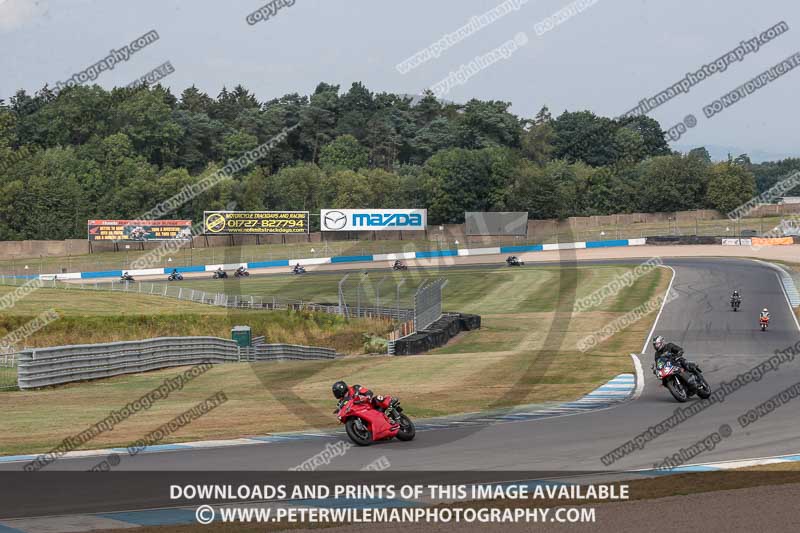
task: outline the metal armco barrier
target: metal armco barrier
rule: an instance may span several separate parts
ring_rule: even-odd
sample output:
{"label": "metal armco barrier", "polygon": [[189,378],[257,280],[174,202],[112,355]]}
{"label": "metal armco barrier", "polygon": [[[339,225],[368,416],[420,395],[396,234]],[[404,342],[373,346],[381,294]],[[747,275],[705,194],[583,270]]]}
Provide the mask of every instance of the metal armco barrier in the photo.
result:
{"label": "metal armco barrier", "polygon": [[256,361],[287,360],[300,360],[333,359],[337,356],[335,349],[286,344],[260,344],[252,347],[253,355]]}
{"label": "metal armco barrier", "polygon": [[196,365],[203,363],[219,364],[246,361],[333,359],[337,355],[334,349],[282,344],[261,344],[240,350],[235,341],[214,337],[169,337],[135,341],[22,350],[17,360],[18,386],[21,390],[143,372],[171,367]]}
{"label": "metal armco barrier", "polygon": [[65,346],[20,351],[18,359],[18,385],[20,389],[26,389],[101,378],[179,366],[195,365],[205,362],[212,363],[238,362],[238,348],[235,341],[213,337],[170,337],[137,341]]}

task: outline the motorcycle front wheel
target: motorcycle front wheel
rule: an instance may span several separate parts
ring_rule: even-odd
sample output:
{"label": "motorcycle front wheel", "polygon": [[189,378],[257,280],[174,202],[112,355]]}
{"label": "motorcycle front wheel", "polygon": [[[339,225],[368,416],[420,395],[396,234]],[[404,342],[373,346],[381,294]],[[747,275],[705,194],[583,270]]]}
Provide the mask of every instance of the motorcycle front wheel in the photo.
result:
{"label": "motorcycle front wheel", "polygon": [[706,380],[699,372],[696,376],[697,382],[698,384],[696,393],[701,399],[705,399],[709,398],[711,394],[710,387]]}
{"label": "motorcycle front wheel", "polygon": [[364,425],[363,421],[357,418],[349,418],[346,423],[345,426],[348,437],[357,445],[362,446],[369,446],[372,442],[372,432]]}
{"label": "motorcycle front wheel", "polygon": [[678,379],[673,377],[666,382],[666,386],[677,401],[682,403],[687,401],[688,397],[688,393],[682,383]]}
{"label": "motorcycle front wheel", "polygon": [[405,441],[410,441],[414,439],[415,435],[415,426],[413,422],[405,414],[401,414],[397,419],[400,425],[400,429],[396,436],[398,440]]}

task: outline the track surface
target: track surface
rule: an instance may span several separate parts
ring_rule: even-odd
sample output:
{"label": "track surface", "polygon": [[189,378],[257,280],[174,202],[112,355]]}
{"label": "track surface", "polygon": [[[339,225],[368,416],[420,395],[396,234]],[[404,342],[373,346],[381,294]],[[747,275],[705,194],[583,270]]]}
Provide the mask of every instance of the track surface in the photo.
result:
{"label": "track surface", "polygon": [[[695,245],[646,245],[636,246],[533,252],[517,254],[525,263],[562,263],[566,260],[584,262],[598,260],[602,261],[628,259],[644,259],[654,257],[691,258],[705,257],[712,258],[724,257],[729,258],[756,257],[767,261],[771,260],[798,262],[800,257],[800,245],[784,246],[770,246],[757,249],[747,246]],[[452,257],[448,256],[425,259],[412,259],[404,261],[410,268],[440,268],[473,265],[502,265],[507,254],[498,255],[480,255]],[[312,265],[305,266],[309,273],[330,271],[375,270],[391,270],[392,261],[375,261],[362,263],[343,263]],[[290,267],[250,268],[251,275],[285,275],[290,273]],[[185,279],[212,279],[212,272],[190,272],[182,274]],[[162,274],[150,276],[137,276],[136,281],[165,282],[168,276]],[[60,280],[66,283],[80,284],[88,281],[84,280]],[[232,272],[229,268],[229,283],[235,282]],[[237,262],[235,257],[230,257],[226,262],[233,264]],[[101,282],[119,279],[115,277],[96,280]]]}
{"label": "track surface", "polygon": [[[417,470],[595,471],[648,468],[717,430],[721,424],[729,424],[734,433],[711,450],[703,453],[690,462],[709,462],[796,453],[799,448],[796,405],[785,405],[743,430],[737,425],[736,418],[790,385],[800,382],[800,361],[790,362],[728,396],[724,403],[712,406],[607,468],[599,458],[648,427],[672,415],[678,404],[649,372],[653,349],[649,347],[642,361],[646,388],[638,399],[604,411],[541,420],[503,423],[481,428],[470,427],[425,431],[410,443],[392,442],[353,450],[333,460],[327,469],[357,470],[381,457],[387,457],[393,470]],[[673,288],[680,296],[666,304],[654,330],[684,347],[688,358],[700,364],[713,390],[720,381],[729,381],[800,339],[797,323],[773,268],[742,259],[673,259],[664,262],[675,269]],[[118,470],[170,471],[215,470],[285,470],[320,452],[329,440],[317,439],[247,446],[146,454],[125,458]],[[95,458],[60,459],[47,470],[87,470],[99,461]],[[758,311],[768,306],[773,317],[768,333],[757,328]],[[733,313],[729,306],[729,293],[737,287],[744,297],[741,312]],[[22,463],[0,465],[1,470],[20,470]]]}

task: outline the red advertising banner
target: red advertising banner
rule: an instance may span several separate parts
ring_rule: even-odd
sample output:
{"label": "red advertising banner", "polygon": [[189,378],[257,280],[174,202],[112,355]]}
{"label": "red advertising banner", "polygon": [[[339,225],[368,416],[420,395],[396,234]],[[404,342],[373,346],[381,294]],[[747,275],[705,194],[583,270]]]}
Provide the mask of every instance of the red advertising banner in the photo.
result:
{"label": "red advertising banner", "polygon": [[192,220],[88,220],[88,241],[134,241],[139,242],[154,241],[187,240],[192,239]]}

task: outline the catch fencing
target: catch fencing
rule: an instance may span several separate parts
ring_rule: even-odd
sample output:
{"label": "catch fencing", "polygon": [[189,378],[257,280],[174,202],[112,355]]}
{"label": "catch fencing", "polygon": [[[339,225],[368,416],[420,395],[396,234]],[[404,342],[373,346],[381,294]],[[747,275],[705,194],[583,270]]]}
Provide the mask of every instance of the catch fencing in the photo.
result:
{"label": "catch fencing", "polygon": [[16,388],[17,384],[17,376],[16,353],[0,353],[0,391],[7,390],[12,390]]}
{"label": "catch fencing", "polygon": [[[366,274],[356,275],[347,274],[340,280],[338,289],[339,303],[317,303],[306,300],[272,296],[237,295],[209,292],[184,286],[180,283],[125,282],[121,281],[91,282],[84,281],[71,283],[52,279],[39,281],[39,287],[61,289],[71,291],[113,291],[171,298],[196,303],[230,308],[280,310],[304,310],[343,315],[348,318],[368,317],[373,318],[382,318],[398,322],[412,321],[419,313],[425,313],[425,325],[436,319],[439,315],[430,318],[432,306],[441,311],[441,291],[431,287],[441,281],[424,280],[415,287],[404,279],[396,280],[388,275],[375,282]],[[0,275],[0,285],[22,286],[30,280],[21,277]]]}
{"label": "catch fencing", "polygon": [[414,295],[414,325],[415,331],[423,330],[436,321],[442,316],[442,292],[447,283],[446,280],[440,278],[435,280],[426,280],[416,291]]}
{"label": "catch fencing", "polygon": [[[53,288],[74,291],[94,290],[99,291],[116,291],[169,298],[209,305],[232,308],[253,309],[284,310],[306,310],[336,314],[341,313],[337,305],[318,304],[300,299],[287,298],[276,296],[231,295],[224,293],[209,292],[182,286],[179,282],[174,284],[166,283],[134,282],[111,281],[107,282],[92,282],[84,281],[72,283],[51,279],[41,281],[40,288]],[[24,284],[30,280],[20,277],[0,275],[0,285],[12,285],[19,286]]]}
{"label": "catch fencing", "polygon": [[283,344],[260,344],[250,348],[240,348],[235,341],[214,337],[165,337],[146,340],[22,350],[17,355],[18,387],[23,390],[74,382],[90,380],[180,366],[190,366],[205,363],[215,364],[256,361],[332,359],[337,355],[333,349]]}
{"label": "catch fencing", "polygon": [[[69,283],[53,279],[41,281],[41,288],[54,288],[75,291],[93,290],[104,291],[117,291],[176,299],[201,304],[241,309],[290,310],[303,310],[343,315],[349,318],[365,317],[374,318],[383,318],[400,322],[414,319],[413,292],[396,290],[397,297],[390,291],[381,296],[380,287],[372,287],[362,284],[352,291],[346,290],[344,294],[340,283],[340,304],[316,303],[311,301],[275,296],[234,295],[209,292],[182,286],[180,282],[176,283],[125,282],[119,281]],[[0,285],[22,285],[30,280],[20,277],[0,275]]]}
{"label": "catch fencing", "polygon": [[345,317],[380,317],[392,320],[400,324],[412,323],[411,331],[423,329],[438,319],[442,314],[442,291],[447,281],[443,279],[423,279],[416,285],[406,277],[399,279],[389,274],[379,277],[366,273],[354,274],[347,274],[340,280],[338,288],[338,306]]}
{"label": "catch fencing", "polygon": [[364,317],[382,318],[399,322],[404,322],[413,320],[415,313],[412,288],[404,279],[397,279],[390,275],[383,275],[378,280],[376,275],[371,276],[367,273],[348,273],[338,282],[338,309],[345,318]]}

